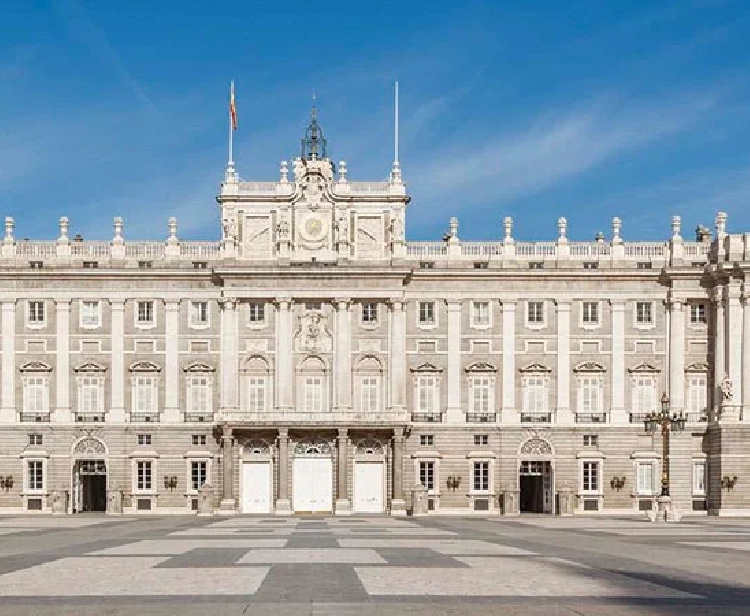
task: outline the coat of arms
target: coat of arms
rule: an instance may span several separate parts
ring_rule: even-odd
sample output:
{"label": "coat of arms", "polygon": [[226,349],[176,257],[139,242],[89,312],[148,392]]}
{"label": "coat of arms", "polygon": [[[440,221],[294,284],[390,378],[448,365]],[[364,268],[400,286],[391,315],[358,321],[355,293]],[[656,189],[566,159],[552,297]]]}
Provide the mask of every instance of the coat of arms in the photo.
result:
{"label": "coat of arms", "polygon": [[331,350],[331,335],[327,328],[327,319],[325,315],[319,312],[315,311],[303,315],[300,319],[300,326],[295,334],[297,351],[308,353],[312,352],[323,353],[329,353]]}

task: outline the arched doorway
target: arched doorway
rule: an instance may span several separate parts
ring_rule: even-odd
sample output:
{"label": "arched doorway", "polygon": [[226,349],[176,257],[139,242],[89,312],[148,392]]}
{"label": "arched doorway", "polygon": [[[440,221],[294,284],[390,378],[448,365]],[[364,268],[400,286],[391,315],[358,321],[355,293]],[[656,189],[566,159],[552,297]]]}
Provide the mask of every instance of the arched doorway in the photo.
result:
{"label": "arched doorway", "polygon": [[90,512],[107,512],[107,450],[103,442],[97,438],[91,437],[86,437],[81,439],[74,445],[72,453],[73,462],[72,471],[71,507],[73,513]]}
{"label": "arched doorway", "polygon": [[535,436],[526,440],[522,445],[519,452],[519,473],[518,477],[519,495],[519,512],[524,513],[540,513],[555,514],[555,506],[554,468],[553,464],[554,456],[551,444],[540,436]]}
{"label": "arched doorway", "polygon": [[296,444],[294,454],[293,477],[293,508],[295,512],[305,512],[314,513],[331,512],[333,508],[333,477],[332,448],[330,443],[324,440],[311,440]]}
{"label": "arched doorway", "polygon": [[355,450],[353,474],[353,508],[355,513],[383,513],[385,509],[386,477],[385,446],[380,440],[373,438],[365,438],[356,443]]}
{"label": "arched doorway", "polygon": [[272,448],[269,442],[262,439],[252,439],[242,443],[242,452],[241,456],[242,464],[240,478],[240,512],[246,514],[270,514],[272,510],[273,473],[272,468]]}

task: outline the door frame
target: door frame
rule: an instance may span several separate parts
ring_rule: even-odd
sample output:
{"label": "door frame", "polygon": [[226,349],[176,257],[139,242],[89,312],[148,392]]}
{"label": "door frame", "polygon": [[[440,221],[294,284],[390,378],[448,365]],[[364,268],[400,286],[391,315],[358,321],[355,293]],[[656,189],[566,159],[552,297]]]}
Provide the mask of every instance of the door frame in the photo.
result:
{"label": "door frame", "polygon": [[[334,479],[333,474],[334,470],[333,463],[333,457],[327,453],[309,453],[301,454],[297,453],[292,459],[292,509],[294,513],[333,513],[333,497]],[[331,471],[328,478],[328,483],[330,487],[330,497],[331,505],[330,509],[310,512],[306,510],[296,509],[295,496],[296,479],[295,475],[296,461],[303,459],[320,459],[329,461]]]}
{"label": "door frame", "polygon": [[[270,457],[252,456],[248,455],[241,458],[240,474],[239,481],[239,512],[243,515],[268,515],[274,513],[275,508],[274,499],[274,468],[273,461]],[[244,494],[244,471],[245,465],[267,465],[269,470],[268,503],[268,511],[263,513],[257,512],[248,512],[244,511],[244,505],[245,501]]]}
{"label": "door frame", "polygon": [[[388,472],[385,456],[374,456],[358,455],[354,457],[352,473],[352,511],[355,513],[385,513],[387,504],[387,478]],[[361,512],[356,510],[357,494],[356,468],[358,464],[379,464],[382,470],[381,489],[381,510],[378,512]]]}
{"label": "door frame", "polygon": [[80,463],[87,461],[104,461],[105,469],[104,475],[105,479],[105,508],[103,513],[106,513],[108,508],[108,497],[110,489],[110,465],[107,455],[85,455],[72,458],[71,463],[71,485],[70,496],[68,504],[68,513],[82,513],[81,509],[83,498],[83,483],[79,469]]}

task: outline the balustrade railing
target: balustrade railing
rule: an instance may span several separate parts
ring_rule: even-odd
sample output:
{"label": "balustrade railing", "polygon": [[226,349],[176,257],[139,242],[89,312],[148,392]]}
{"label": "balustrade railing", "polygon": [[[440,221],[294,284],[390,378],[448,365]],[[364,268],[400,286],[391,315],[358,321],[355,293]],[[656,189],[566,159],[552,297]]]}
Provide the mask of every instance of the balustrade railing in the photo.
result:
{"label": "balustrade railing", "polygon": [[150,423],[159,422],[159,412],[130,412],[130,423]]}
{"label": "balustrade railing", "polygon": [[521,423],[552,423],[552,412],[520,412],[520,419]]}
{"label": "balustrade railing", "polygon": [[411,414],[411,418],[413,422],[436,423],[442,422],[443,415],[439,412],[416,412]]}
{"label": "balustrade railing", "polygon": [[99,423],[105,421],[105,412],[75,412],[74,417],[76,422],[80,422]]}
{"label": "balustrade railing", "polygon": [[20,422],[50,422],[50,412],[20,412]]}
{"label": "balustrade railing", "polygon": [[607,423],[607,412],[600,412],[598,413],[575,413],[575,423]]}
{"label": "balustrade railing", "polygon": [[213,421],[213,413],[207,412],[184,412],[184,421],[189,422],[198,423],[207,422],[209,423]]}
{"label": "balustrade railing", "polygon": [[497,413],[466,413],[466,423],[494,423],[497,419]]}

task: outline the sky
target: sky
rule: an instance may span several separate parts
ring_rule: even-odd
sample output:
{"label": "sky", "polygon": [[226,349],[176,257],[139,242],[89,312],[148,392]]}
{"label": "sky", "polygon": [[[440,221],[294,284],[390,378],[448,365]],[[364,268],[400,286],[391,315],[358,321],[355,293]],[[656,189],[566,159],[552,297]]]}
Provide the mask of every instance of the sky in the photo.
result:
{"label": "sky", "polygon": [[300,140],[308,122],[314,92],[331,159],[347,161],[349,180],[376,181],[387,179],[393,159],[393,83],[400,81],[400,160],[411,201],[407,214],[407,238],[437,241],[447,229],[450,216],[458,217],[460,239],[490,240],[503,238],[503,217],[513,216],[516,240],[554,240],[559,216],[566,216],[571,240],[591,240],[599,230],[611,237],[611,217],[620,216],[624,240],[667,239],[673,214],[682,216],[684,238],[693,239],[697,223],[713,228],[716,211],[726,211],[729,232],[750,232],[750,3],[745,0],[482,1],[380,2],[159,1],[28,0],[4,3],[0,29],[0,216],[14,216],[17,238],[55,239],[60,215],[70,217],[70,234],[81,233],[87,239],[111,239],[113,216],[123,216],[125,239],[165,239],[170,215],[178,218],[178,237],[213,240],[221,234],[216,197],[227,160],[229,82],[235,80],[239,126],[235,134],[235,160],[240,177],[249,181],[277,180],[280,162],[299,156]]}

